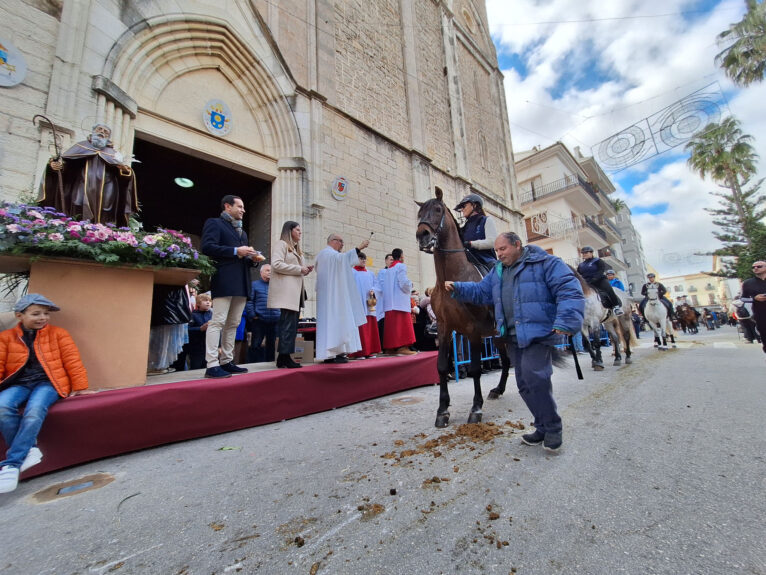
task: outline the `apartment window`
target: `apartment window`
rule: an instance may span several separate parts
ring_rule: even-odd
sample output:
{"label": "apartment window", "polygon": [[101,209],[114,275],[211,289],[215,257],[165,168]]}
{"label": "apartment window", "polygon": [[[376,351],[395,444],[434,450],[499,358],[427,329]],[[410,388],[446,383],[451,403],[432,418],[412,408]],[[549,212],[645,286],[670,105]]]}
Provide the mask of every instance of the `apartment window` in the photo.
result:
{"label": "apartment window", "polygon": [[709,283],[705,285],[705,290],[710,291],[715,289],[715,287],[710,283]]}
{"label": "apartment window", "polygon": [[[698,298],[696,295],[692,295],[692,306],[699,306],[699,303]],[[690,290],[691,292],[691,289]]]}
{"label": "apartment window", "polygon": [[710,293],[709,295],[708,293],[708,303],[711,305],[715,304],[715,294]]}
{"label": "apartment window", "polygon": [[675,292],[679,292],[683,291],[683,287],[680,285],[677,285],[673,286],[673,291]]}

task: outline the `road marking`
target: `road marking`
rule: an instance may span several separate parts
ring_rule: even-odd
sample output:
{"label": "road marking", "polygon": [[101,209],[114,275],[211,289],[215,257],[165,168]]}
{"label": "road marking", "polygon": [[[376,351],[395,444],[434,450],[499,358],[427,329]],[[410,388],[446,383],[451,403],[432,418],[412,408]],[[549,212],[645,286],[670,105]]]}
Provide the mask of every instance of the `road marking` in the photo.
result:
{"label": "road marking", "polygon": [[159,544],[154,546],[153,546],[126,556],[99,567],[95,568],[91,568],[90,571],[92,573],[102,574],[113,567],[121,563],[123,563],[132,558],[163,546],[163,544]]}
{"label": "road marking", "polygon": [[362,515],[356,510],[352,510],[348,518],[341,523],[337,525],[318,538],[309,546],[308,546],[300,556],[302,558],[314,551],[323,541],[339,532],[351,523],[360,519]]}

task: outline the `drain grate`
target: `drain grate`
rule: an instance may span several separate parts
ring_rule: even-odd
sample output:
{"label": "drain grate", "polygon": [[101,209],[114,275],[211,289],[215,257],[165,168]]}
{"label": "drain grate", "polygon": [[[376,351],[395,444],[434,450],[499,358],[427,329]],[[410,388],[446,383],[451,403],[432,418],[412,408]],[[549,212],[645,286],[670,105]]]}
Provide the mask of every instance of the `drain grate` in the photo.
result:
{"label": "drain grate", "polygon": [[44,503],[71,496],[80,494],[89,491],[101,488],[115,480],[114,475],[104,473],[89,475],[65,482],[55,484],[33,494],[32,499],[37,503]]}

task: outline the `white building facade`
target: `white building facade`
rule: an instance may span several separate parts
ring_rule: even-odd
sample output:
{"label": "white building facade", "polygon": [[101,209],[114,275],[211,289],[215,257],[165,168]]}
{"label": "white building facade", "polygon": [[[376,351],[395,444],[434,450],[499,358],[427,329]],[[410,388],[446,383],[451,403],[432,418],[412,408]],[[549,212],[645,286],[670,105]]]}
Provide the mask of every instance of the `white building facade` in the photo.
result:
{"label": "white building facade", "polygon": [[519,183],[520,199],[528,241],[537,245],[576,268],[581,260],[580,249],[586,245],[594,248],[627,287],[628,264],[623,257],[622,237],[613,220],[617,213],[609,196],[615,189],[613,184],[593,159],[584,157],[576,149],[574,154],[562,143],[558,142],[548,147],[516,153],[516,170]]}

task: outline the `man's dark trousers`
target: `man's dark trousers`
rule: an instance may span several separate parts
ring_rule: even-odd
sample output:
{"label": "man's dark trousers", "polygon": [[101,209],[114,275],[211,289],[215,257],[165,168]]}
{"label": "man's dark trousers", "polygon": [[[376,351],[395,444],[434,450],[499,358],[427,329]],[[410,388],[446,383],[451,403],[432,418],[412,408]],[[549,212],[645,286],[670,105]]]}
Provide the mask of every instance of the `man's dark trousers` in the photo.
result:
{"label": "man's dark trousers", "polygon": [[523,349],[513,344],[509,346],[509,351],[514,359],[514,368],[517,386],[521,397],[534,417],[534,425],[536,429],[544,433],[561,433],[562,425],[552,393],[552,347],[542,344],[534,343]]}
{"label": "man's dark trousers", "polygon": [[757,314],[753,313],[753,318],[756,324],[759,333],[761,337],[762,347],[764,352],[766,353],[766,314]]}
{"label": "man's dark trousers", "polygon": [[756,325],[754,320],[750,318],[740,319],[738,321],[742,328],[745,339],[752,343],[754,341],[758,339],[760,343],[760,335],[756,331]]}
{"label": "man's dark trousers", "polygon": [[[252,335],[251,344],[248,355],[248,361],[252,363],[271,362],[275,361],[275,349],[277,334],[277,322],[265,322],[258,319],[253,319],[250,324]],[[261,345],[265,337],[265,347]]]}

